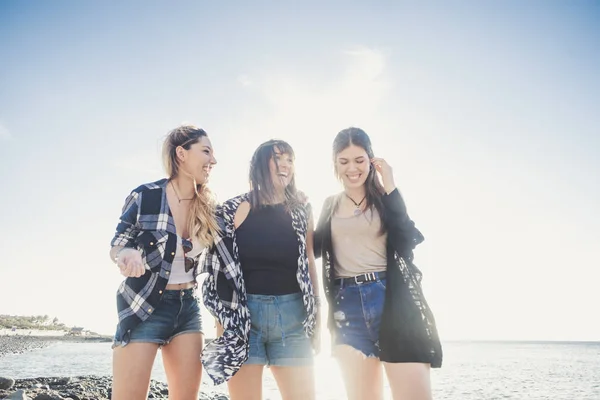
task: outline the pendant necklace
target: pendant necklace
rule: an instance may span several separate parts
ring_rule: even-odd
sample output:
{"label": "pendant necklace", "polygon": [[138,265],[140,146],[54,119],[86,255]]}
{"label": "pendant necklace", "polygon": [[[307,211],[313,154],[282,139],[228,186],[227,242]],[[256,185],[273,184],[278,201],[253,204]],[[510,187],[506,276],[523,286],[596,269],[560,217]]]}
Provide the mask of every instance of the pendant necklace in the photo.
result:
{"label": "pendant necklace", "polygon": [[195,199],[193,198],[185,199],[181,199],[178,194],[172,181],[170,181],[171,185],[176,196],[180,205],[181,201],[187,201]]}
{"label": "pendant necklace", "polygon": [[348,199],[350,199],[355,206],[356,207],[353,213],[354,213],[355,216],[361,215],[362,211],[360,208],[361,204],[363,203],[366,198],[366,194],[360,202],[356,203],[351,197],[346,194],[345,194]]}

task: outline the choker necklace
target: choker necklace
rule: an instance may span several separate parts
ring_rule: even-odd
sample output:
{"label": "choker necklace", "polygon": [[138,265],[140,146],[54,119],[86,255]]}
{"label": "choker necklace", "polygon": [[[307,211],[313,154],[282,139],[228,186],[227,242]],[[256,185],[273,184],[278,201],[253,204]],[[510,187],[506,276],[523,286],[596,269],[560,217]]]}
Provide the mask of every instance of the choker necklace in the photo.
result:
{"label": "choker necklace", "polygon": [[195,199],[193,198],[185,199],[181,199],[178,194],[172,181],[170,181],[172,187],[177,198],[179,203],[181,203],[181,201],[187,201]]}
{"label": "choker necklace", "polygon": [[363,203],[366,198],[366,194],[363,198],[359,203],[355,202],[349,195],[345,194],[348,199],[350,199],[355,206],[354,215],[357,216],[361,214],[362,212],[362,210],[360,208],[361,204]]}

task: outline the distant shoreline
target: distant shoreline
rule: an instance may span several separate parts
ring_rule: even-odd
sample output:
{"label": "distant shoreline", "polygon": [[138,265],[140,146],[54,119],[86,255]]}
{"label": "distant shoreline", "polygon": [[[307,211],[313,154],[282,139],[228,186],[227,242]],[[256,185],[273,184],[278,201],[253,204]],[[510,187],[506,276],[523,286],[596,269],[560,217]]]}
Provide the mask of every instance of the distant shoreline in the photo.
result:
{"label": "distant shoreline", "polygon": [[49,336],[54,337],[64,336],[69,332],[64,330],[52,330],[30,329],[14,329],[2,328],[0,331],[0,336],[26,336],[47,337]]}
{"label": "distant shoreline", "polygon": [[83,343],[93,343],[112,342],[112,337],[99,335],[67,335],[67,332],[61,331],[18,330],[13,331],[4,329],[0,331],[0,358],[9,354],[20,354],[34,350],[44,348],[58,342]]}
{"label": "distant shoreline", "polygon": [[108,335],[104,335],[92,333],[72,334],[71,331],[59,330],[51,330],[29,329],[10,329],[2,328],[0,331],[0,337],[12,336],[25,337],[32,337],[55,338],[78,338],[82,339],[87,338],[105,338],[112,339],[112,337]]}

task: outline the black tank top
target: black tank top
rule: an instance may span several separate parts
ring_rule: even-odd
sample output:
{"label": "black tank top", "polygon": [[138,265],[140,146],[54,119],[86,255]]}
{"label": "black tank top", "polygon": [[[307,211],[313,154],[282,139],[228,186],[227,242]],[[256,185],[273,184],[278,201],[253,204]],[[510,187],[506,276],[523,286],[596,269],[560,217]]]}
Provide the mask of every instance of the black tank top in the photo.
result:
{"label": "black tank top", "polygon": [[291,215],[287,212],[283,204],[263,206],[257,209],[251,209],[248,215],[241,225],[236,229],[236,240],[238,248],[240,262],[247,293],[251,294],[274,295],[290,294],[300,292],[300,288],[296,276],[299,254],[298,238],[292,225]]}

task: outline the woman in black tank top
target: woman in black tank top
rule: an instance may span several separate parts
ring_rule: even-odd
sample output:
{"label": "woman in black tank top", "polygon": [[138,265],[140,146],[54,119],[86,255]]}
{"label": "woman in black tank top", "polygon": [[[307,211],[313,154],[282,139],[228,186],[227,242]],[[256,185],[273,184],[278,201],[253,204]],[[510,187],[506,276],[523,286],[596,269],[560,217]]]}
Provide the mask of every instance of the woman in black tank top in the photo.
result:
{"label": "woman in black tank top", "polygon": [[[317,351],[319,347],[317,277],[312,246],[313,224],[310,207],[297,192],[294,174],[294,152],[288,143],[278,140],[271,140],[260,145],[252,157],[250,171],[250,192],[224,202],[223,208],[227,214],[224,224],[226,233],[234,242],[232,257],[243,278],[250,322],[250,331],[245,339],[249,345],[249,351],[244,363],[228,382],[229,393],[232,400],[262,399],[262,376],[265,365],[269,366],[281,392],[282,398],[291,399],[315,399],[313,364],[313,350]],[[221,363],[228,365],[225,357]]]}

